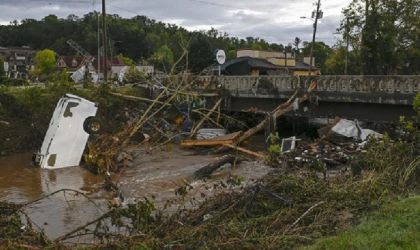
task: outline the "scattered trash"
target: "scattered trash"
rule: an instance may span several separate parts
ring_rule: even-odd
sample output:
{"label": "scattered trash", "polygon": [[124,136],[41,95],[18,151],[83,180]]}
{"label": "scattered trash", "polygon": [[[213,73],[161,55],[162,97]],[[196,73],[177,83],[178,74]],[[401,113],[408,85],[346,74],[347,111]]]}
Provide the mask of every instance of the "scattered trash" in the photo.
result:
{"label": "scattered trash", "polygon": [[279,159],[282,162],[286,162],[290,167],[294,166],[301,167],[307,167],[324,168],[321,166],[328,167],[332,167],[343,166],[349,163],[349,161],[352,157],[354,155],[361,153],[361,147],[358,143],[354,142],[348,142],[344,143],[339,146],[325,140],[319,140],[315,142],[301,141],[295,144],[294,150],[290,150],[289,152]]}
{"label": "scattered trash", "polygon": [[228,133],[227,132],[225,129],[209,128],[202,128],[204,129],[199,129],[197,132],[197,140],[208,139],[216,138],[217,137],[224,136]]}
{"label": "scattered trash", "polygon": [[342,119],[331,129],[334,133],[350,138],[358,138],[362,141],[366,140],[368,136],[372,135],[376,137],[382,137],[382,134],[380,134],[374,131],[369,129],[365,129],[361,128],[357,120],[353,121],[348,120],[344,119]]}
{"label": "scattered trash", "polygon": [[209,214],[205,214],[203,217],[203,221],[206,221],[211,219],[212,217],[213,219],[213,215]]}
{"label": "scattered trash", "polygon": [[221,146],[227,144],[233,144],[235,141],[242,133],[241,131],[233,133],[222,136],[218,136],[207,139],[191,140],[187,140],[181,141],[181,146]]}
{"label": "scattered trash", "polygon": [[286,152],[290,152],[291,150],[295,149],[296,144],[296,140],[297,140],[295,136],[292,137],[283,139],[282,141],[281,148],[281,152],[286,153]]}

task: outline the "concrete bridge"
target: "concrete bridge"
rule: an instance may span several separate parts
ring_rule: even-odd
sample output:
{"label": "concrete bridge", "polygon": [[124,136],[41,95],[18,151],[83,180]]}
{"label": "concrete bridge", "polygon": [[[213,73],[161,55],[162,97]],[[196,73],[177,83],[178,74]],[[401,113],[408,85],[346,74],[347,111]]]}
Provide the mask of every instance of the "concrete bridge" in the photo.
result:
{"label": "concrete bridge", "polygon": [[[294,115],[317,118],[324,117],[338,116],[349,119],[358,119],[362,121],[381,122],[398,122],[400,116],[404,116],[408,119],[416,114],[412,107],[415,96],[420,93],[420,76],[312,76],[311,81],[317,81],[317,86],[310,101],[303,103],[294,111]],[[192,89],[213,93],[217,93],[224,98],[223,109],[230,111],[245,111],[252,107],[264,111],[270,111],[288,99],[298,89],[306,90],[311,86],[307,76],[222,76],[218,77],[212,76],[197,77]],[[215,101],[207,96],[208,106]]]}

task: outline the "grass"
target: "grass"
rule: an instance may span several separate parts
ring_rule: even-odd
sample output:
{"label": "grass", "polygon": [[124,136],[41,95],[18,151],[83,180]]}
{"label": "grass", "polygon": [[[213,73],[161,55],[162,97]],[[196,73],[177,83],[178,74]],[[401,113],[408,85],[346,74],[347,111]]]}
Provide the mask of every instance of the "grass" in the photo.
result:
{"label": "grass", "polygon": [[364,219],[361,224],[344,232],[340,233],[336,236],[325,238],[318,241],[313,245],[302,249],[309,250],[313,250],[326,249],[330,250],[339,249],[369,249],[373,250],[380,249],[420,249],[420,195],[396,202],[391,203],[374,212]]}

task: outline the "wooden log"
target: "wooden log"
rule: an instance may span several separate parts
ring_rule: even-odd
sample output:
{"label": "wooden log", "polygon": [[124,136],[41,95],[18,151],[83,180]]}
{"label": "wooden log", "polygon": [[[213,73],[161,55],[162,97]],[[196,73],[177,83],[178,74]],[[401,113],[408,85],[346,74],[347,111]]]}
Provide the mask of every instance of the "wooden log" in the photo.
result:
{"label": "wooden log", "polygon": [[[290,99],[286,102],[280,105],[271,113],[273,118],[276,119],[281,116],[293,110],[293,101],[297,95],[299,90],[296,90],[296,91]],[[235,146],[238,145],[246,140],[256,133],[262,130],[266,125],[268,121],[266,119],[254,127],[245,132],[233,145]],[[211,153],[216,154],[220,153],[225,151],[225,150],[229,148],[225,146],[222,146],[211,152]],[[298,104],[299,104],[307,100],[309,96],[305,95],[297,99]]]}
{"label": "wooden log", "polygon": [[225,144],[224,146],[232,148],[246,153],[257,157],[260,158],[264,158],[265,156],[261,154],[256,153],[246,149],[236,146],[229,144]]}
{"label": "wooden log", "polygon": [[186,141],[182,141],[180,145],[183,146],[219,146],[233,143],[233,140],[184,140]]}
{"label": "wooden log", "polygon": [[195,180],[207,177],[216,170],[222,166],[228,163],[232,164],[233,165],[236,159],[236,157],[232,155],[225,155],[223,156],[218,158],[213,162],[201,168],[194,172],[193,173],[191,177],[194,181]]}

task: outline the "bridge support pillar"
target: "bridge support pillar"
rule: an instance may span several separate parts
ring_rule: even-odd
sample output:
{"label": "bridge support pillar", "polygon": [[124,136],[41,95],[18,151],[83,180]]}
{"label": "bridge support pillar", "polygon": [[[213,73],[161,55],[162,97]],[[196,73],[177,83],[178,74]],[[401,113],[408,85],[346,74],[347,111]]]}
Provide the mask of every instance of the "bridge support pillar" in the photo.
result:
{"label": "bridge support pillar", "polygon": [[267,114],[266,115],[266,120],[267,122],[265,126],[265,136],[267,137],[272,133],[278,132],[277,131],[277,118],[272,115],[269,113]]}

